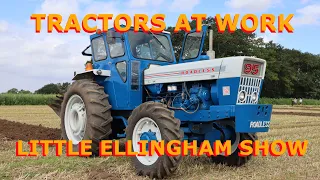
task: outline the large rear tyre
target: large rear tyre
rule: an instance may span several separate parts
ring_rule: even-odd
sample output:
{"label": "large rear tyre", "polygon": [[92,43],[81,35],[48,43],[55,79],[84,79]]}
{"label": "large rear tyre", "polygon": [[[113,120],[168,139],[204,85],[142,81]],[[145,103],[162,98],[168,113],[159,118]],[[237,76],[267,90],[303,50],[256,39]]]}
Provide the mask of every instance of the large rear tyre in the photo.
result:
{"label": "large rear tyre", "polygon": [[[212,161],[217,164],[225,164],[229,166],[241,166],[248,162],[251,159],[252,155],[241,157],[237,154],[241,151],[240,150],[238,147],[231,155],[227,156],[220,155],[215,157],[216,156],[212,156]],[[240,143],[245,140],[249,140],[254,141],[258,139],[258,136],[255,134],[257,133],[240,133]]]}
{"label": "large rear tyre", "polygon": [[99,155],[99,143],[101,140],[108,139],[112,132],[111,125],[113,119],[111,115],[111,106],[108,100],[108,95],[104,93],[104,88],[100,86],[91,80],[79,80],[74,82],[67,92],[64,94],[64,98],[62,103],[61,114],[61,120],[62,138],[73,142],[74,148],[78,149],[79,142],[82,140],[92,140],[91,149],[92,155],[95,156]]}
{"label": "large rear tyre", "polygon": [[[140,152],[140,149],[137,143],[141,140],[155,140],[159,141],[163,140],[165,144],[172,140],[183,140],[183,132],[180,128],[180,120],[174,118],[174,112],[170,110],[164,105],[160,103],[152,102],[146,102],[137,107],[129,118],[128,122],[128,126],[126,130],[127,140],[131,140],[133,145],[133,150],[136,152]],[[132,163],[135,168],[138,175],[147,176],[151,178],[163,178],[172,174],[177,168],[182,159],[182,155],[176,156],[169,156],[165,155],[161,156],[154,155],[152,156],[136,156],[132,157]]]}

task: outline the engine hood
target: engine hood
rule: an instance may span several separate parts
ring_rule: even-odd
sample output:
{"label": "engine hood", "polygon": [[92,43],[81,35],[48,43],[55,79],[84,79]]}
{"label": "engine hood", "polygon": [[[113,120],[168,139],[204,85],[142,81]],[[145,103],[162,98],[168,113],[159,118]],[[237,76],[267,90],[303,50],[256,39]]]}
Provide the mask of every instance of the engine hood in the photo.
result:
{"label": "engine hood", "polygon": [[[239,77],[243,75],[248,76],[254,76],[263,79],[265,74],[266,65],[266,61],[262,59],[253,57],[240,56],[230,57],[207,60],[185,63],[169,65],[164,66],[152,65],[144,71],[144,85],[163,83],[170,83],[181,82],[196,81],[216,79],[222,78],[226,78]],[[251,65],[251,63],[256,64],[258,69],[251,74],[251,71],[247,71],[247,65]],[[246,74],[243,73],[246,72]]]}

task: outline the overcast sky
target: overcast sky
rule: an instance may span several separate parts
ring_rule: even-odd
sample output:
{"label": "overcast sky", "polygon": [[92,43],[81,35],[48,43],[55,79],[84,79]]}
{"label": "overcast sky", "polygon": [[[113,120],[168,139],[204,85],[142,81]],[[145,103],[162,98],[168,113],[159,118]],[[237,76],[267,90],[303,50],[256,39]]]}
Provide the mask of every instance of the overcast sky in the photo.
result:
{"label": "overcast sky", "polygon": [[[35,34],[35,22],[30,19],[30,15],[34,13],[43,13],[48,14],[53,13],[60,14],[66,19],[72,13],[77,13],[80,22],[83,15],[90,13],[96,14],[103,13],[116,15],[120,13],[126,13],[130,15],[141,13],[151,15],[158,13],[162,13],[166,14],[165,21],[167,25],[175,25],[178,15],[184,13],[189,16],[196,13],[204,13],[210,16],[229,13],[234,14],[239,12],[241,16],[247,13],[253,13],[257,15],[264,13],[271,13],[277,15],[282,13],[286,15],[294,12],[294,18],[292,24],[295,30],[293,34],[284,33],[282,34],[258,34],[258,36],[264,37],[266,41],[272,40],[281,44],[288,48],[293,48],[312,53],[320,54],[320,49],[318,45],[320,38],[318,34],[320,27],[320,0],[206,0],[115,0],[11,0],[2,2],[0,8],[0,92],[4,92],[12,88],[24,89],[33,91],[38,89],[44,85],[49,83],[70,82],[73,76],[74,71],[81,72],[84,68],[84,64],[88,57],[82,57],[81,52],[89,43],[89,34],[82,33],[80,34],[71,33],[67,34],[48,34],[44,28],[40,34]],[[47,27],[45,21],[42,27]]]}

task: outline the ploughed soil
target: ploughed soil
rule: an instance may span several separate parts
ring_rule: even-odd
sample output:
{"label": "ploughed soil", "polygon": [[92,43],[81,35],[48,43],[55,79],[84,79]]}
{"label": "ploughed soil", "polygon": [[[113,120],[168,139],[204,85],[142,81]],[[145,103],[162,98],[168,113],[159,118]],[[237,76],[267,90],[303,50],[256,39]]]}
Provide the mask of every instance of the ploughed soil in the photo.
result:
{"label": "ploughed soil", "polygon": [[2,119],[0,119],[0,139],[4,138],[7,140],[20,140],[24,141],[35,140],[57,140],[61,139],[61,133],[60,129],[55,129],[41,126],[41,125],[35,126],[37,125],[32,125],[23,123],[15,122]]}

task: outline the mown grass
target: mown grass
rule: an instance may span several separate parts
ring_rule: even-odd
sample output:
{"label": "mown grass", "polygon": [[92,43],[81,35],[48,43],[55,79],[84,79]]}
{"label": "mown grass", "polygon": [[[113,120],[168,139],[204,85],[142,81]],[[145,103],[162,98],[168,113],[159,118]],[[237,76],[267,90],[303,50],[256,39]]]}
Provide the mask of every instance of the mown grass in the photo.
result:
{"label": "mown grass", "polygon": [[[39,105],[28,105],[21,106],[23,105],[18,105],[16,106],[0,106],[0,119],[4,119],[33,125],[40,125],[51,128],[59,128],[60,126],[60,119],[49,106]],[[0,127],[1,129],[1,124]]]}
{"label": "mown grass", "polygon": [[[209,158],[205,156],[197,157],[188,156],[184,158],[176,173],[167,179],[176,179],[189,180],[196,179],[200,180],[205,179],[230,179],[235,180],[246,179],[251,180],[256,179],[260,180],[309,179],[313,180],[320,179],[319,168],[320,170],[320,160],[319,156],[320,148],[320,134],[320,117],[314,116],[272,115],[270,131],[266,133],[258,133],[259,140],[267,140],[271,142],[275,140],[293,141],[298,140],[308,140],[309,142],[305,156],[299,157],[295,156],[291,157],[286,154],[278,157],[268,156],[264,157],[260,155],[252,159],[244,166],[238,168],[212,164]],[[122,179],[145,180],[149,178],[136,175],[128,157],[105,157],[101,158],[61,157],[55,157],[55,149],[52,147],[47,157],[15,157],[15,141],[0,140],[0,179],[105,179]],[[47,127],[58,127],[59,123],[59,119],[48,107],[34,106],[3,106],[0,112],[4,111],[0,117],[6,119],[5,116],[11,116],[14,112],[18,112],[14,117],[17,121],[30,123],[33,118],[32,124],[43,124],[44,121]],[[41,118],[42,113],[52,118],[49,122],[46,116]],[[306,108],[306,112],[313,111]],[[27,149],[26,142],[24,149]]]}

